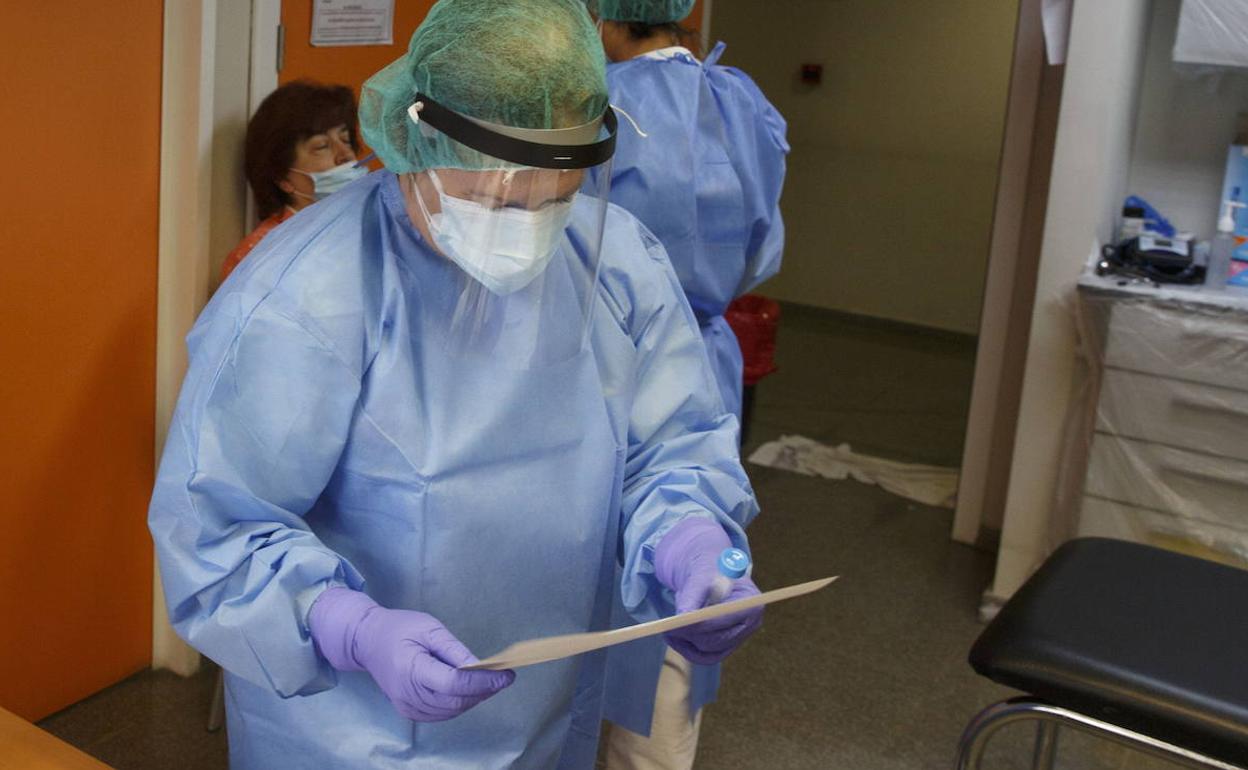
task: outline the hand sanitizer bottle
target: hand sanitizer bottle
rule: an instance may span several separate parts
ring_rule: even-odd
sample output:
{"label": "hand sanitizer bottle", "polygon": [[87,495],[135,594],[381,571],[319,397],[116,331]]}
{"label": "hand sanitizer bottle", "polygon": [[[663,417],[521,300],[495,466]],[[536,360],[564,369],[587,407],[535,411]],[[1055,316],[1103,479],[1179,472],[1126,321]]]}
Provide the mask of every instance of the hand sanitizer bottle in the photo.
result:
{"label": "hand sanitizer bottle", "polygon": [[1216,236],[1213,240],[1206,269],[1205,286],[1210,289],[1225,289],[1230,276],[1231,262],[1237,243],[1233,234],[1235,229],[1235,209],[1244,208],[1245,204],[1231,200],[1223,202],[1223,211],[1218,223]]}

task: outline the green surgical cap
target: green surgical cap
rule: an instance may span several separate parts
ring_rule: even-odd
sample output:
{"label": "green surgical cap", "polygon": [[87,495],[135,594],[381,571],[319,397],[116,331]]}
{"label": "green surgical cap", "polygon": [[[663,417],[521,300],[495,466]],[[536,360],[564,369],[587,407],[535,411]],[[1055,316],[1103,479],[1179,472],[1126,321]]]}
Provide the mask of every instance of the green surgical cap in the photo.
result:
{"label": "green surgical cap", "polygon": [[625,22],[640,22],[650,24],[661,24],[681,21],[689,15],[694,5],[694,0],[589,0],[590,9],[600,18],[605,20]]}
{"label": "green surgical cap", "polygon": [[477,153],[427,125],[413,122],[407,112],[419,92],[468,117],[513,127],[542,129],[576,127],[601,117],[607,106],[606,63],[598,33],[581,0],[439,0],[412,36],[407,54],[375,74],[362,87],[359,122],[364,138],[389,170],[402,174],[434,168],[474,169],[500,167],[500,162]]}

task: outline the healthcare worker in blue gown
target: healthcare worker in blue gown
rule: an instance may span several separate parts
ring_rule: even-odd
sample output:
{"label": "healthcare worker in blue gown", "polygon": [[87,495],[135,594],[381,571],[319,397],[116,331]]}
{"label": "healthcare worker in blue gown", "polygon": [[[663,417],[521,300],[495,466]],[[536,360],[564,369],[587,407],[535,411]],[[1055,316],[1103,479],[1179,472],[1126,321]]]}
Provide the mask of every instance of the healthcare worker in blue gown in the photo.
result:
{"label": "healthcare worker in blue gown", "polygon": [[[608,59],[607,77],[611,103],[636,123],[622,126],[611,172],[610,200],[636,215],[664,245],[696,317],[727,410],[740,416],[743,367],[740,347],[723,314],[731,301],[775,274],[780,266],[785,234],[779,204],[786,168],[786,122],[745,73],[716,63],[725,49],[721,42],[703,62],[680,44],[680,21],[689,15],[694,0],[590,0],[589,6],[598,19]],[[693,764],[702,707],[714,699],[718,685],[718,666],[694,666],[656,640],[644,640],[609,652],[607,716],[615,725],[609,736],[608,767],[614,770],[637,768],[689,768]],[[630,621],[622,606],[616,606],[616,623]]]}
{"label": "healthcare worker in blue gown", "polygon": [[[440,0],[414,35],[406,55],[368,80],[362,92],[360,128],[386,168],[355,182],[268,236],[216,293],[188,336],[190,365],[165,446],[149,514],[171,620],[181,636],[224,668],[232,768],[592,768],[602,712],[604,654],[591,654],[514,671],[471,671],[461,668],[520,639],[608,628],[618,562],[622,601],[639,621],[699,608],[715,594],[718,557],[727,546],[748,547],[741,525],[757,508],[736,449],[737,422],[718,396],[695,322],[662,247],[630,214],[606,203],[607,186],[581,193],[586,175],[611,163],[617,122],[606,97],[605,62],[597,32],[581,0]],[[761,610],[672,631],[668,641],[693,657],[722,659],[760,625]],[[757,594],[752,581],[735,581],[731,599]]]}

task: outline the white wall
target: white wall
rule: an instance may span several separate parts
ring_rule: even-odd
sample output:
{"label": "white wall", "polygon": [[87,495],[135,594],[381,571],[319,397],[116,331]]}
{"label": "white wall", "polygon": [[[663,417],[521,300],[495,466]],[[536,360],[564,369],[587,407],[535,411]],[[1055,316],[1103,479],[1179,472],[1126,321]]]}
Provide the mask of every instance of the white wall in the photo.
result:
{"label": "white wall", "polygon": [[1177,66],[1171,61],[1181,0],[1155,0],[1147,53],[1130,178],[1129,190],[1146,198],[1163,212],[1179,229],[1192,231],[1205,239],[1213,234],[1219,209],[1227,149],[1234,136],[1236,114],[1248,111],[1248,71],[1221,70],[1198,77],[1193,68]]}
{"label": "white wall", "polygon": [[1077,279],[1096,243],[1108,240],[1128,182],[1139,89],[1151,4],[1142,0],[1098,0],[1075,3],[1037,286],[998,564],[992,592],[999,597],[1010,597],[1052,549],[1053,539],[1050,519],[1061,456],[1064,421],[1074,383],[1076,340],[1071,311]]}
{"label": "white wall", "polygon": [[[786,300],[973,334],[977,329],[991,225],[1018,0],[775,0],[715,0],[712,35],[729,43],[723,62],[747,70],[788,120],[792,151],[783,206],[789,230],[784,270],[762,290]],[[825,81],[818,87],[803,86],[797,78],[801,63],[823,63]]]}

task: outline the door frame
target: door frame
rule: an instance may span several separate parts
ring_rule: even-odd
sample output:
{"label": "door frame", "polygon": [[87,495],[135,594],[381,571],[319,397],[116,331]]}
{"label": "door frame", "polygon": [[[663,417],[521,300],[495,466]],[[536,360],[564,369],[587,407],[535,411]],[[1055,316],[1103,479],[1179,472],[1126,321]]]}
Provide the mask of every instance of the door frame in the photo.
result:
{"label": "door frame", "polygon": [[[156,457],[160,458],[187,365],[186,336],[213,289],[211,233],[213,209],[214,136],[225,127],[214,110],[216,100],[227,95],[239,99],[245,92],[250,113],[277,86],[278,28],[281,0],[164,0],[159,210],[155,426]],[[188,676],[199,670],[200,654],[180,639],[170,625],[158,568],[154,558],[152,632],[152,666]],[[217,55],[230,56],[242,45],[251,50],[248,82],[216,77]],[[248,41],[217,39],[220,14],[246,14],[231,20],[251,31]],[[254,214],[249,214],[246,229],[254,222]]]}
{"label": "door frame", "polygon": [[264,99],[277,88],[282,43],[281,20],[282,0],[252,0],[252,23],[250,76],[248,101],[250,114],[254,113]]}
{"label": "door frame", "polygon": [[[284,34],[281,23],[281,0],[252,0],[249,80],[248,87],[248,114],[253,116],[262,101],[278,87],[279,71],[283,54]],[[247,231],[251,230],[258,221],[254,197],[249,188],[246,193]]]}
{"label": "door frame", "polygon": [[711,29],[713,0],[703,0],[702,12],[702,16],[700,24],[701,50],[703,56],[709,55],[711,48]]}
{"label": "door frame", "polygon": [[1001,530],[1009,478],[1039,255],[1039,246],[1051,162],[1053,136],[1038,129],[1038,119],[1058,109],[1052,88],[1046,88],[1047,66],[1042,18],[1042,0],[1020,0],[996,198],[970,403],[952,533],[954,541],[983,546],[986,533]]}
{"label": "door frame", "polygon": [[[215,61],[216,0],[164,0],[159,211],[155,426],[156,457],[160,459],[187,362],[184,338],[206,298],[209,278],[208,215],[211,199],[211,159],[213,72]],[[200,655],[178,638],[169,623],[158,565],[154,559],[152,666],[189,676],[199,669]]]}

